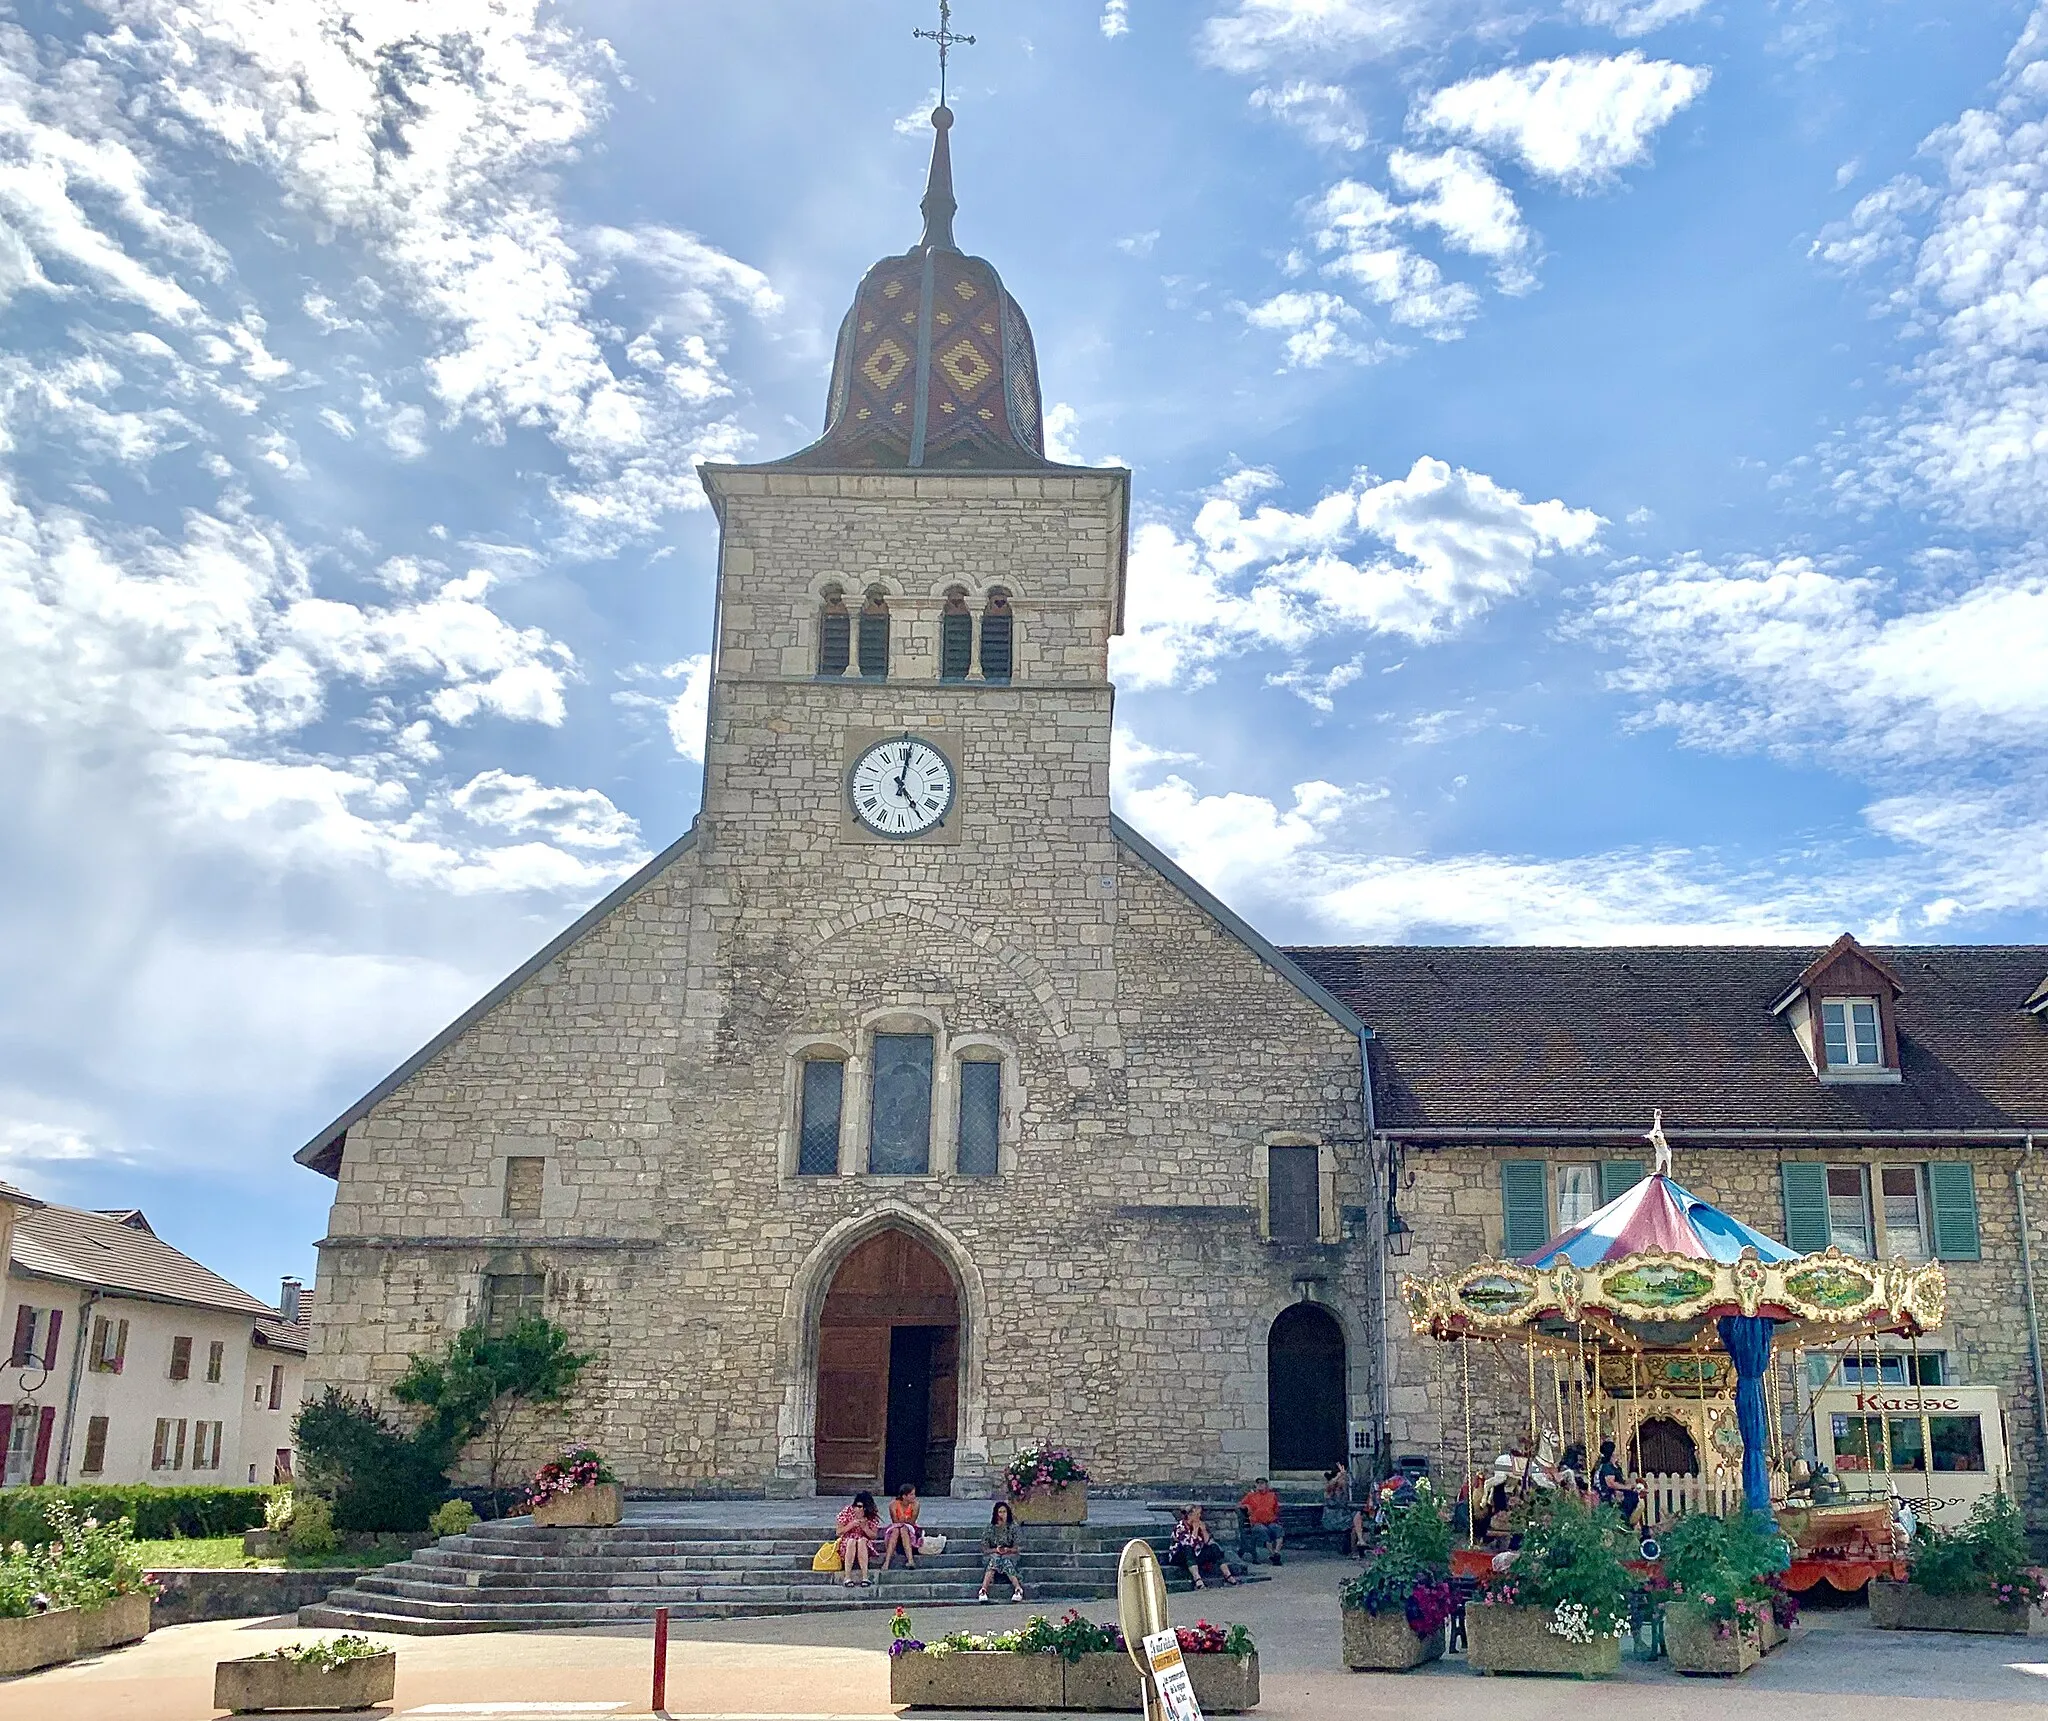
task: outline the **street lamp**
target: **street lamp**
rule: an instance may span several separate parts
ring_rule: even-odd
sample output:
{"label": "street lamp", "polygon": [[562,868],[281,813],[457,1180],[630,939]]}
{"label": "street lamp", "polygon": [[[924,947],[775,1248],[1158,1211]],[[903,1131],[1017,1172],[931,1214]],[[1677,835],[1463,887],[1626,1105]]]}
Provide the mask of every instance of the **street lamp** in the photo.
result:
{"label": "street lamp", "polygon": [[1400,1214],[1396,1207],[1390,1199],[1387,1211],[1386,1224],[1386,1244],[1389,1254],[1396,1258],[1406,1258],[1412,1250],[1414,1238],[1413,1230]]}

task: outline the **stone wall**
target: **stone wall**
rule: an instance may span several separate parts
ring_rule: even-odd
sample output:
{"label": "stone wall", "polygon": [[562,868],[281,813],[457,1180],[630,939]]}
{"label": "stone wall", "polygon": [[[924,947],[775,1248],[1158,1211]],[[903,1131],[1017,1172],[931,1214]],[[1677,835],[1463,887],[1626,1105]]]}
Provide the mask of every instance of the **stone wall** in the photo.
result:
{"label": "stone wall", "polygon": [[[1354,1418],[1369,1415],[1378,1233],[1286,1248],[1260,1237],[1266,1137],[1359,1138],[1358,1045],[1346,1030],[1124,843],[1110,822],[1107,644],[1121,601],[1125,474],[1050,479],[752,474],[712,473],[725,531],[705,803],[694,844],[589,934],[538,972],[349,1131],[322,1266],[312,1376],[374,1393],[477,1309],[485,1273],[544,1272],[548,1307],[598,1359],[563,1418],[520,1443],[520,1465],[570,1430],[601,1445],[629,1485],[800,1490],[809,1484],[817,1312],[834,1265],[878,1222],[910,1228],[954,1269],[964,1315],[957,1488],[973,1489],[1020,1444],[1050,1436],[1082,1448],[1105,1485],[1242,1476],[1265,1466],[1265,1329],[1290,1300],[1314,1295],[1347,1327]],[[848,827],[844,773],[863,736],[909,729],[941,743],[960,777],[959,809],[937,840],[892,844]],[[912,1178],[866,1174],[860,1101],[871,1034],[910,1025],[935,1037],[940,1073],[933,1172]],[[934,682],[938,604],[950,584],[1011,589],[1016,611],[1016,680],[1008,687]],[[811,678],[818,591],[888,583],[897,648],[888,682]],[[967,1043],[1003,1058],[1007,1096],[1000,1176],[951,1174],[948,1053]],[[797,1058],[820,1045],[847,1053],[848,1120],[838,1177],[794,1175]],[[502,1219],[504,1162],[517,1153],[549,1160],[539,1218]],[[1335,1146],[1335,1204],[1370,1205],[1362,1149]]]}
{"label": "stone wall", "polygon": [[[1689,1191],[1769,1235],[1784,1235],[1779,1165],[1792,1158],[1881,1165],[1966,1156],[1975,1169],[1982,1259],[1944,1262],[1949,1294],[1947,1323],[1921,1343],[1949,1354],[1952,1383],[2001,1387],[2014,1489],[2036,1519],[2048,1516],[2026,1325],[2014,1172],[2025,1163],[2016,1151],[1901,1148],[1881,1155],[1861,1150],[1681,1149],[1675,1155],[1674,1176]],[[1467,1348],[1414,1337],[1403,1314],[1396,1314],[1391,1329],[1389,1396],[1394,1450],[1430,1453],[1446,1474],[1455,1474],[1464,1458],[1463,1365],[1470,1365],[1473,1443],[1482,1464],[1528,1426],[1527,1358],[1513,1344],[1473,1343]],[[1415,1248],[1400,1270],[1420,1274],[1447,1272],[1501,1251],[1500,1161],[1545,1157],[1530,1149],[1411,1149],[1399,1203],[1416,1232]],[[1796,1424],[1796,1361],[1781,1358],[1777,1395],[1790,1432]],[[2037,1227],[2048,1208],[2048,1173],[2036,1164],[2026,1170],[2028,1207]],[[1545,1426],[1556,1422],[1549,1365],[1539,1364],[1537,1397]],[[1605,1156],[1589,1151],[1551,1156],[1578,1164]]]}

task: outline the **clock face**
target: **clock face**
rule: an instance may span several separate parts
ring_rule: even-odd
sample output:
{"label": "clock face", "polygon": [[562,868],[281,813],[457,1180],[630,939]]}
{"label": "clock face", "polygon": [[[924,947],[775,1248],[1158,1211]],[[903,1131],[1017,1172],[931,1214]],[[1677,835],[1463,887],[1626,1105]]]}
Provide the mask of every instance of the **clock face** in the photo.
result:
{"label": "clock face", "polygon": [[848,783],[853,815],[869,830],[890,838],[914,838],[939,826],[951,809],[955,790],[953,769],[944,755],[930,742],[907,736],[874,743],[859,756],[849,774]]}

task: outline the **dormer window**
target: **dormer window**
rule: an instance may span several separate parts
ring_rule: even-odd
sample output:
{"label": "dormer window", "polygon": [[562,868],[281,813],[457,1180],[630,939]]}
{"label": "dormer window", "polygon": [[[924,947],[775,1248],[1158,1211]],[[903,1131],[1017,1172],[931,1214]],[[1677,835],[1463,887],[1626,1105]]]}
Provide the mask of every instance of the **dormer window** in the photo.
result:
{"label": "dormer window", "polygon": [[1856,1067],[1880,1068],[1883,1063],[1878,1001],[1873,998],[1830,998],[1822,1001],[1821,1013],[1826,1063],[1831,1070]]}

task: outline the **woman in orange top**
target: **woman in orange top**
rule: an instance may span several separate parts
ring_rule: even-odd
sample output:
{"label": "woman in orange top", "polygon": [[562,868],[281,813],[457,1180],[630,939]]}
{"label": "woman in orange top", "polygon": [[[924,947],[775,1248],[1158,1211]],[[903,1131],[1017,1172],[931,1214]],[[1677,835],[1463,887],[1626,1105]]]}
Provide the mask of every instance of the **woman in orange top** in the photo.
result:
{"label": "woman in orange top", "polygon": [[887,1570],[896,1551],[903,1551],[907,1569],[915,1566],[914,1554],[922,1548],[922,1532],[918,1525],[919,1505],[914,1484],[906,1483],[898,1490],[890,1508],[890,1522],[884,1539],[882,1569]]}

